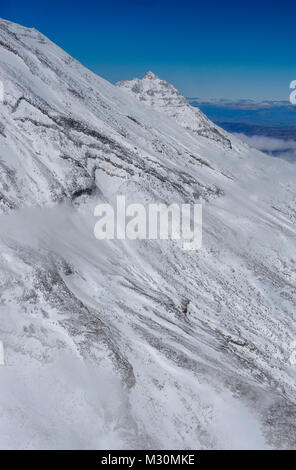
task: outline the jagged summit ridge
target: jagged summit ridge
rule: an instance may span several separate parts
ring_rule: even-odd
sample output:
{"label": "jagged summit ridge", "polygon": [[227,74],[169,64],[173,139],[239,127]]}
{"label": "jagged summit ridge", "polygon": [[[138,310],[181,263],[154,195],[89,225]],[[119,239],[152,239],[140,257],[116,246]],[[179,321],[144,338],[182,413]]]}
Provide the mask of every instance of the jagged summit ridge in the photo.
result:
{"label": "jagged summit ridge", "polygon": [[130,81],[121,81],[116,84],[119,87],[134,95],[140,101],[145,103],[172,118],[183,127],[190,131],[202,136],[218,142],[231,149],[231,141],[229,135],[224,131],[214,124],[197,108],[192,107],[181,93],[171,84],[166,81],[161,79],[149,70],[142,79],[136,78]]}
{"label": "jagged summit ridge", "polygon": [[139,100],[144,101],[156,108],[160,108],[170,106],[182,107],[188,104],[186,99],[181,94],[174,86],[166,81],[161,79],[151,71],[147,71],[142,79],[136,78],[130,81],[121,81],[116,84],[117,86],[131,91],[136,95]]}
{"label": "jagged summit ridge", "polygon": [[158,77],[151,71],[147,71],[144,76],[143,78],[154,79],[158,79]]}

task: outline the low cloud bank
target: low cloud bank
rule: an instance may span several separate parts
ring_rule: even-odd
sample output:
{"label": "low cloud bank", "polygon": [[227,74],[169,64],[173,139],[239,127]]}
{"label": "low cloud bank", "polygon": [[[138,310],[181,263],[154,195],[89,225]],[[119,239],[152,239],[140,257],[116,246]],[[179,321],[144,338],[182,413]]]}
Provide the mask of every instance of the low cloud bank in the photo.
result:
{"label": "low cloud bank", "polygon": [[244,142],[253,147],[257,149],[274,157],[281,158],[291,162],[296,163],[296,140],[287,140],[257,135],[252,136],[248,136],[242,133],[235,134]]}

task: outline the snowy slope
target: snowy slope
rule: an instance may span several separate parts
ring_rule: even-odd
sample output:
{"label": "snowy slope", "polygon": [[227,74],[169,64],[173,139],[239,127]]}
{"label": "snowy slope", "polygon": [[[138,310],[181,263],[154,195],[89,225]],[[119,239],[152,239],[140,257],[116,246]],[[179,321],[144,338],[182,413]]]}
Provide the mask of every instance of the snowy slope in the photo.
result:
{"label": "snowy slope", "polygon": [[225,131],[217,126],[212,122],[197,108],[193,108],[174,86],[156,76],[153,72],[148,71],[142,79],[136,78],[130,81],[119,81],[116,85],[134,96],[140,101],[151,106],[159,111],[164,113],[178,122],[181,126],[194,133],[208,138],[218,142],[226,147],[231,148],[231,142],[229,137]]}
{"label": "snowy slope", "polygon": [[[296,167],[289,163],[269,158],[224,132],[218,140],[213,138],[214,126],[197,111],[192,118],[185,102],[179,117],[172,111],[140,102],[126,90],[112,85],[89,71],[38,32],[0,20],[0,78],[4,84],[4,101],[0,106],[0,191],[1,203],[0,246],[0,339],[4,344],[6,366],[0,366],[0,448],[296,448],[295,409],[295,367],[290,363],[291,345],[296,338],[295,315],[295,273]],[[129,202],[202,202],[204,215],[203,248],[195,252],[184,252],[178,243],[171,241],[99,241],[95,239],[93,209],[101,201],[114,203],[117,194],[124,194]],[[187,318],[180,311],[182,298],[190,299],[190,314]],[[173,88],[168,86],[168,97],[162,89],[164,104],[172,101]]]}

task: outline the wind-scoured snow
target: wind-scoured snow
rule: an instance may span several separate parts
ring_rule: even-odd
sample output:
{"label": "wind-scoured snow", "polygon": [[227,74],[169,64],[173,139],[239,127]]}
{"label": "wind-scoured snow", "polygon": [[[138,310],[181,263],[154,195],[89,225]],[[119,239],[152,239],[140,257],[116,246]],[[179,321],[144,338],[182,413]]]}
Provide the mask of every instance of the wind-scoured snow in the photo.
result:
{"label": "wind-scoured snow", "polygon": [[[216,127],[197,110],[189,107],[175,89],[150,74],[145,76],[141,101],[130,91],[116,87],[89,71],[37,31],[0,20],[0,78],[4,86],[4,101],[0,106],[0,340],[4,343],[5,365],[0,367],[0,448],[110,448],[179,449],[296,448],[295,412],[296,408],[295,365],[290,363],[291,347],[296,338],[295,314],[296,294],[295,222],[296,216],[295,165],[266,156]],[[183,251],[180,243],[172,240],[100,241],[94,238],[94,207],[101,202],[115,203],[117,194],[125,195],[128,203],[203,203],[203,247],[198,251]],[[162,96],[163,106],[146,99],[149,89]],[[180,307],[184,298],[190,300],[188,316],[183,314]]]}

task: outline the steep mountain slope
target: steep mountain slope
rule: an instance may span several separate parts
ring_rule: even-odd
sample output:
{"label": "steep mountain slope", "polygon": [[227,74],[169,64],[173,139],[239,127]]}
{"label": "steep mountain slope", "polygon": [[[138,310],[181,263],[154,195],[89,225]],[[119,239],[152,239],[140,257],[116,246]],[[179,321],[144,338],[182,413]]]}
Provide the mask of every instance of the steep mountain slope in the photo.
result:
{"label": "steep mountain slope", "polygon": [[[0,188],[2,212],[0,230],[0,339],[4,344],[6,365],[0,367],[0,448],[296,448],[295,409],[295,367],[290,363],[291,345],[296,338],[295,315],[295,224],[296,216],[295,165],[267,157],[224,132],[222,140],[212,138],[209,121],[199,125],[208,131],[195,133],[197,116],[184,128],[167,112],[143,104],[128,93],[93,74],[38,32],[0,20],[0,77],[4,85],[4,101],[0,106]],[[203,248],[198,251],[183,251],[180,243],[172,240],[99,241],[94,238],[94,206],[100,202],[114,203],[117,194],[125,194],[128,202],[203,203]],[[190,315],[184,316],[179,306],[184,298],[190,300]],[[171,100],[170,86],[167,101]]]}
{"label": "steep mountain slope", "polygon": [[153,72],[148,71],[142,79],[136,78],[130,81],[119,81],[116,85],[134,96],[140,101],[151,106],[177,121],[183,127],[190,131],[218,142],[226,147],[231,148],[231,142],[225,131],[214,124],[197,108],[192,107],[174,86],[156,76]]}

